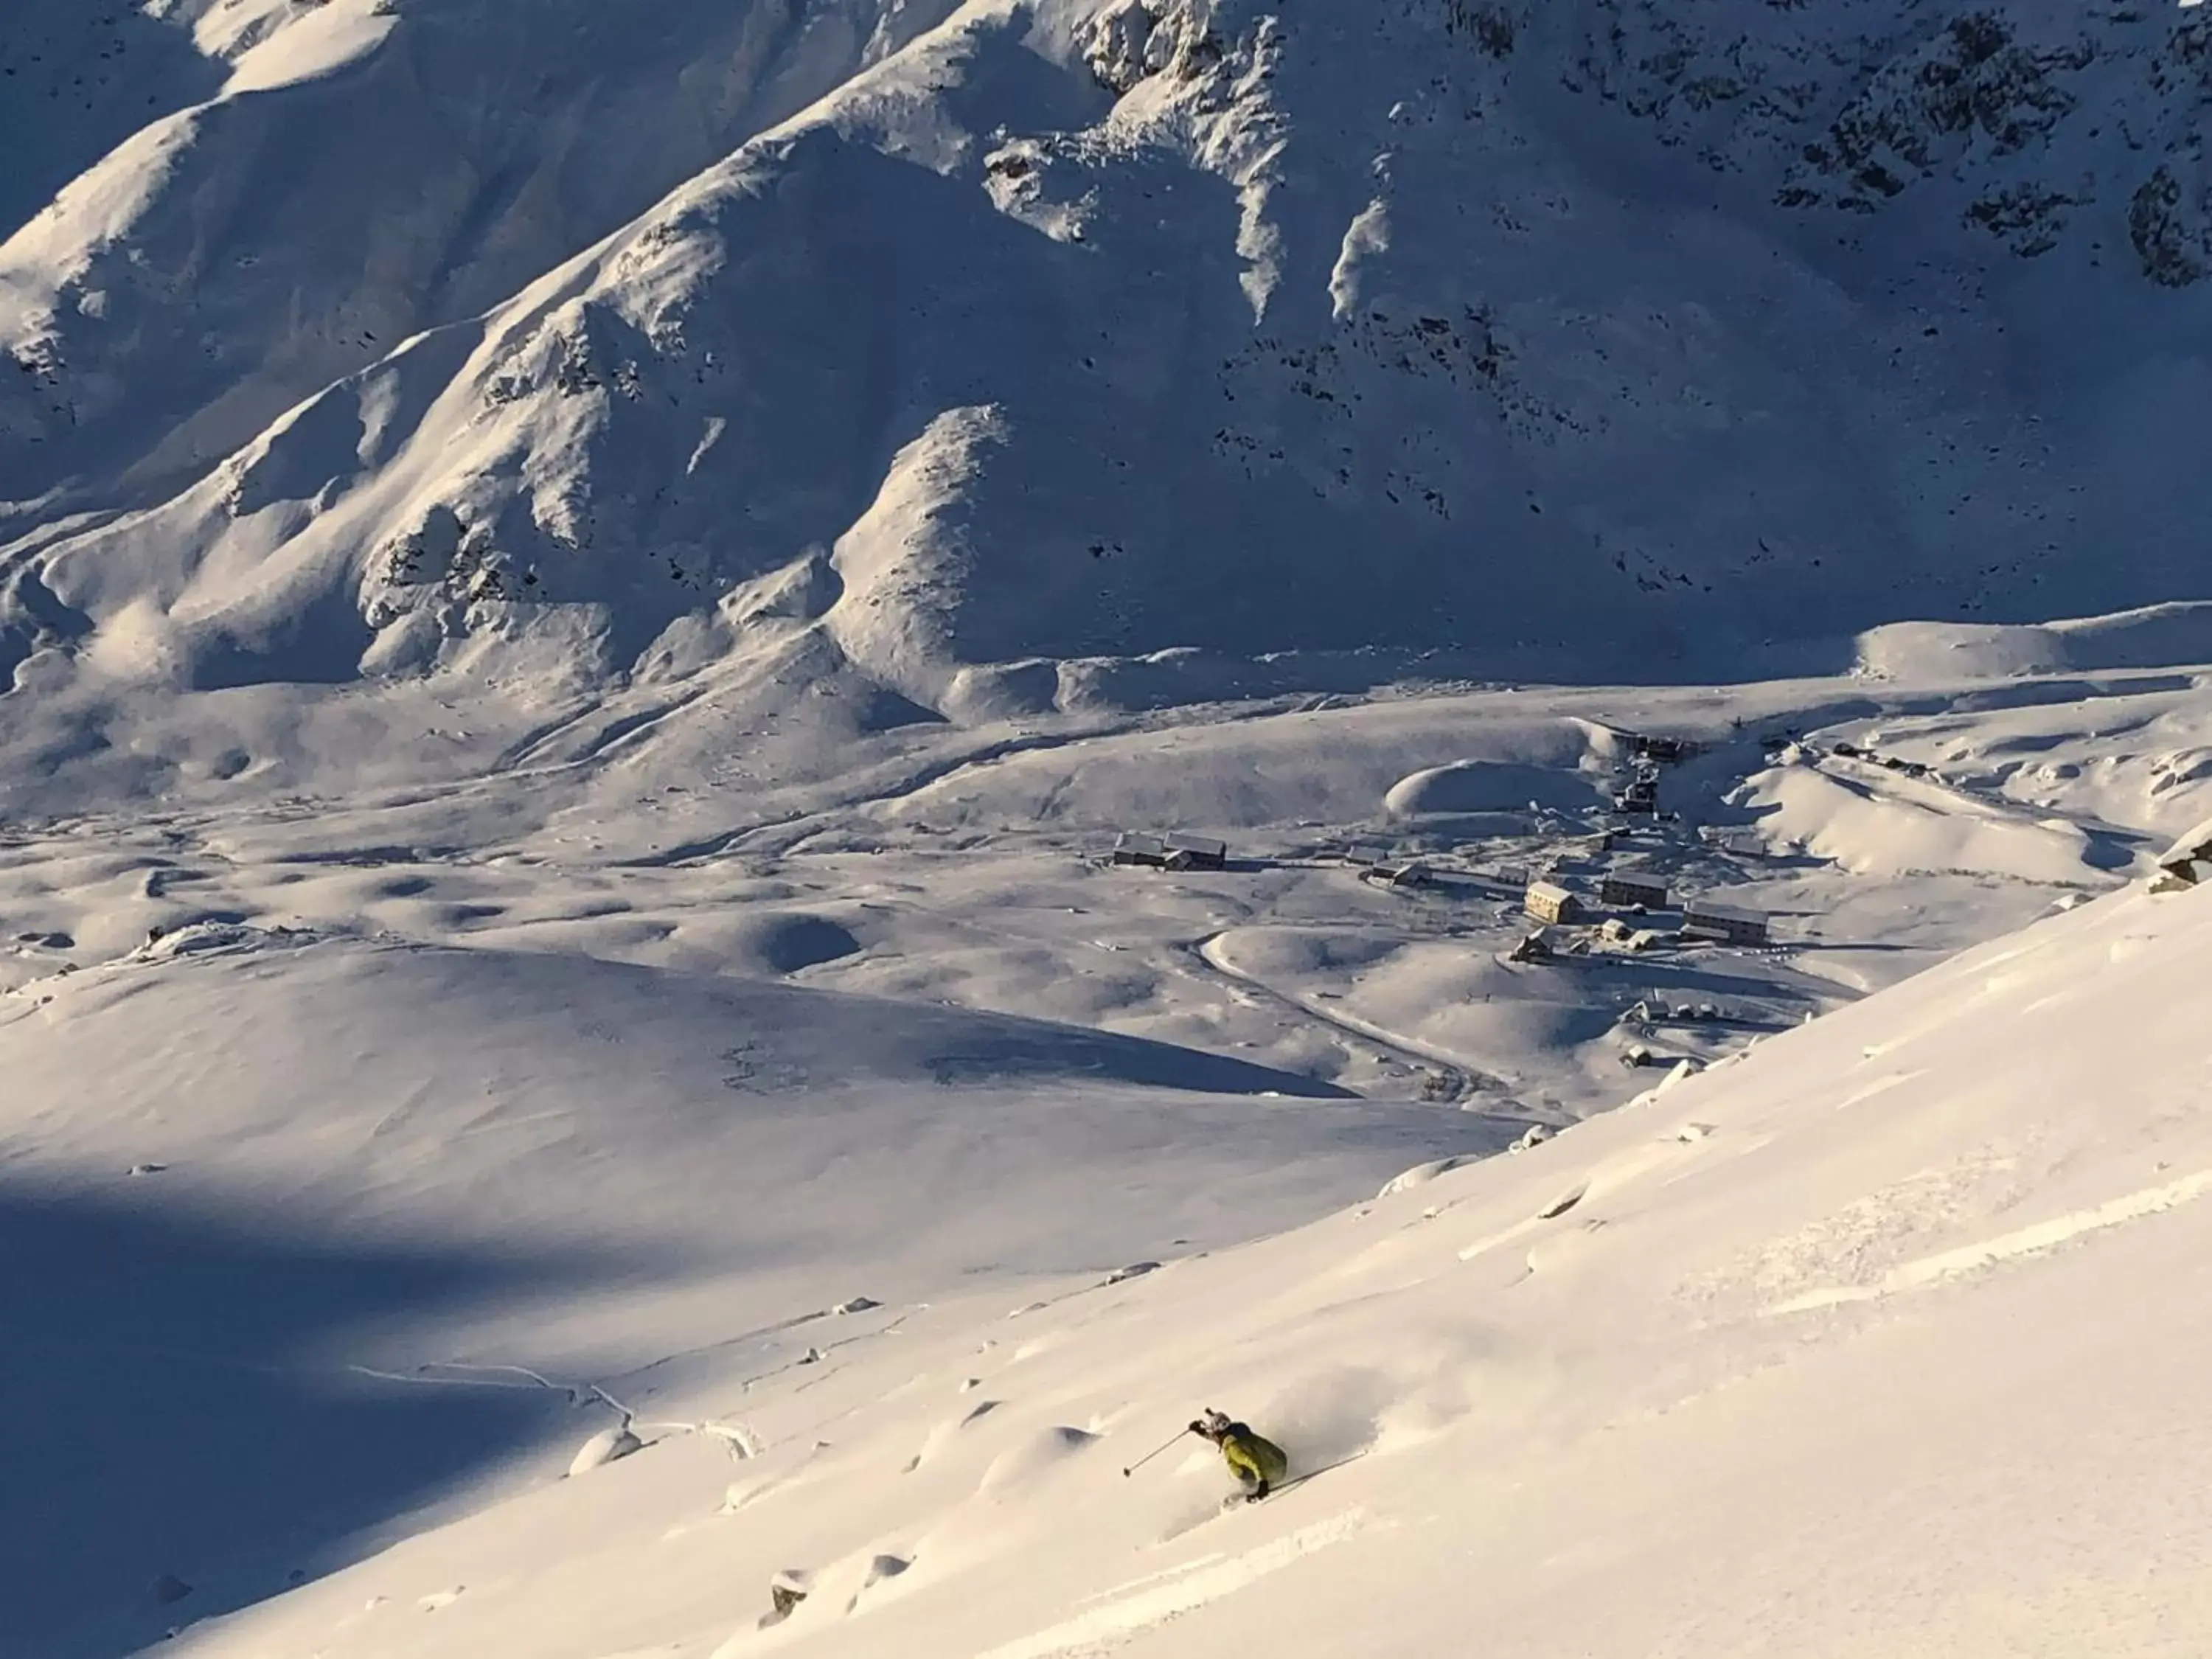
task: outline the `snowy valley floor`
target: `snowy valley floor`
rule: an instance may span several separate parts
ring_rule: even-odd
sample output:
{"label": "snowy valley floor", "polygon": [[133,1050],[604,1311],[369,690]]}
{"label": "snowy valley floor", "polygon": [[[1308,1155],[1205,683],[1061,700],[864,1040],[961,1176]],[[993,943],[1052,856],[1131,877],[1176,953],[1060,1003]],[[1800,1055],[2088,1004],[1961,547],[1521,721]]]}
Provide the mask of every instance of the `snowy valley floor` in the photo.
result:
{"label": "snowy valley floor", "polygon": [[[697,695],[585,714],[398,692],[258,705],[251,691],[151,706],[86,746],[59,728],[10,733],[17,812],[0,832],[0,1216],[11,1474],[0,1507],[8,1653],[115,1659],[178,1629],[186,1655],[630,1659],[780,1652],[1004,1659],[1223,1653],[1256,1642],[1288,1655],[2198,1654],[2212,1626],[2200,1486],[2211,1154],[2202,1005],[2212,899],[2143,893],[2143,855],[2207,810],[2212,701],[2187,670],[1971,682],[1863,678],[1686,690],[1437,690],[960,728]],[[1516,962],[1518,878],[1548,873],[1584,892],[1631,866],[1770,916],[1767,948],[1673,943]],[[1218,1460],[1194,1442],[1125,1480],[1119,1471],[1208,1403],[1248,1416],[1316,1478],[1225,1515]],[[1225,836],[1224,871],[1116,870],[1103,858],[1118,828]],[[1636,731],[1697,743],[1662,779],[1662,822],[1609,820]],[[1381,888],[1340,857],[1354,842],[1428,862],[1429,886]],[[564,1479],[573,1454],[628,1410],[642,1449]],[[159,780],[136,811],[76,813],[137,769]],[[788,1620],[759,1626],[778,1571],[811,1586]]]}

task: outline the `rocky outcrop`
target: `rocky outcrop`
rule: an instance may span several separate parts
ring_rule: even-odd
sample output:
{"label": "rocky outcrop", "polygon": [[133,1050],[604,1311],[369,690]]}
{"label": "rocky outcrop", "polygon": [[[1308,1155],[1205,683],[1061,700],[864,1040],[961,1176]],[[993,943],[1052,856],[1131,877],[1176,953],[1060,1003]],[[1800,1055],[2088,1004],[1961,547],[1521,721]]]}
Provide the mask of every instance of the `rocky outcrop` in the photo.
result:
{"label": "rocky outcrop", "polygon": [[1190,0],[1116,0],[1093,20],[1085,46],[1085,63],[1101,85],[1120,95],[1155,75],[1188,82],[1222,60],[1223,43]]}
{"label": "rocky outcrop", "polygon": [[[1918,181],[1959,164],[1978,149],[1994,158],[2014,155],[2046,138],[2077,102],[2064,80],[2095,60],[2096,48],[2086,40],[2056,48],[2036,48],[2016,40],[2006,19],[1993,12],[1977,12],[1954,20],[1934,37],[1878,68],[1832,119],[1824,137],[1805,147],[1802,166],[1780,192],[1784,205],[1802,205],[1825,200],[1855,211],[1869,212]],[[2030,197],[2049,198],[2029,186]]]}
{"label": "rocky outcrop", "polygon": [[2134,193],[2128,211],[2128,233],[2145,276],[2165,288],[2185,288],[2212,274],[2212,191],[2199,175],[2185,183],[2171,162],[2161,164]]}

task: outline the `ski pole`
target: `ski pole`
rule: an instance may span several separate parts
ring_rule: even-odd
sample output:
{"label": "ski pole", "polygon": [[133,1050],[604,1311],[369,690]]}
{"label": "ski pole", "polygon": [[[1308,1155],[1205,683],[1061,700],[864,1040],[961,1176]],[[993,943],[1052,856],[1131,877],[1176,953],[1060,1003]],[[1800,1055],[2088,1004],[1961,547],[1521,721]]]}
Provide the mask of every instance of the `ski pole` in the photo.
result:
{"label": "ski pole", "polygon": [[1167,1442],[1139,1459],[1133,1464],[1124,1468],[1121,1471],[1125,1478],[1132,1475],[1135,1470],[1174,1447],[1188,1430],[1179,1431]]}

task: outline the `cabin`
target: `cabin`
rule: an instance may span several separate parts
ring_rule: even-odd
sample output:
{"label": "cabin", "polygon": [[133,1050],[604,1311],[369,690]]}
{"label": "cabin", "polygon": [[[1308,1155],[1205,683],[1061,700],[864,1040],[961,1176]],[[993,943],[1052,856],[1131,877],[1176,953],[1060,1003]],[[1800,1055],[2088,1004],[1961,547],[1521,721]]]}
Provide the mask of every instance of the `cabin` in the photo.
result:
{"label": "cabin", "polygon": [[1181,871],[1193,869],[1220,870],[1227,867],[1226,843],[1215,840],[1176,833],[1160,836],[1140,832],[1124,832],[1118,836],[1110,857],[1113,865]]}
{"label": "cabin", "polygon": [[1734,856],[1747,858],[1765,858],[1771,850],[1756,827],[1704,824],[1698,827],[1696,833],[1700,842],[1717,851]]}
{"label": "cabin", "polygon": [[1661,940],[1662,935],[1655,930],[1638,928],[1620,917],[1612,917],[1601,924],[1598,933],[1604,940],[1621,950],[1640,953],[1650,950]]}
{"label": "cabin", "polygon": [[1547,881],[1538,881],[1530,884],[1524,891],[1523,907],[1527,914],[1540,922],[1548,924],[1571,923],[1583,919],[1583,908],[1577,896],[1561,884]]}
{"label": "cabin", "polygon": [[1684,932],[1713,938],[1729,944],[1742,945],[1763,945],[1768,942],[1768,919],[1761,913],[1717,902],[1701,899],[1691,902],[1684,913]]}
{"label": "cabin", "polygon": [[1686,740],[1674,737],[1638,733],[1635,740],[1635,752],[1639,758],[1659,763],[1675,763],[1686,759],[1692,751],[1692,746]]}
{"label": "cabin", "polygon": [[1615,810],[1626,814],[1656,814],[1658,808],[1658,780],[1655,772],[1641,772],[1624,788],[1615,793],[1613,799]]}
{"label": "cabin", "polygon": [[1194,869],[1223,870],[1228,866],[1228,851],[1225,842],[1204,837],[1176,833],[1164,837],[1167,855],[1166,867],[1177,870]]}
{"label": "cabin", "polygon": [[2153,892],[2167,892],[2191,887],[2212,876],[2212,820],[2208,820],[2179,838],[2157,861],[2158,874],[2152,884]]}
{"label": "cabin", "polygon": [[1607,905],[1664,909],[1668,904],[1668,889],[1664,877],[1634,871],[1621,871],[1609,873],[1603,878],[1601,888],[1601,901]]}
{"label": "cabin", "polygon": [[1157,836],[1136,832],[1123,832],[1116,837],[1110,860],[1115,866],[1164,868],[1167,866],[1169,850],[1164,840]]}
{"label": "cabin", "polygon": [[1407,890],[1425,887],[1433,884],[1434,878],[1430,871],[1419,861],[1379,861],[1361,871],[1361,880],[1398,890]]}
{"label": "cabin", "polygon": [[1540,927],[1525,935],[1509,954],[1508,960],[1514,963],[1541,963],[1552,960],[1555,954],[1547,929]]}

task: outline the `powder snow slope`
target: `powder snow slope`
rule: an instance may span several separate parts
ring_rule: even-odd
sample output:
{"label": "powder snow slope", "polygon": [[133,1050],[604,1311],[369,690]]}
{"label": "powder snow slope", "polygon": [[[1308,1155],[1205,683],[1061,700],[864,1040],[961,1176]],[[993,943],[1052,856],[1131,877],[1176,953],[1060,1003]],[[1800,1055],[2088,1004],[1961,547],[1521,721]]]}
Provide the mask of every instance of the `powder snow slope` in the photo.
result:
{"label": "powder snow slope", "polygon": [[[83,1430],[15,1445],[0,1508],[0,1651],[112,1656],[159,1632],[132,1609],[162,1571],[194,1585],[193,1616],[282,1590],[289,1572],[330,1565],[420,1524],[425,1507],[498,1489],[501,1466],[560,1431],[550,1387],[486,1391],[538,1372],[579,1373],[641,1401],[691,1363],[772,1372],[890,1332],[915,1302],[965,1285],[1002,1294],[1295,1222],[1415,1159],[1495,1149],[1516,1130],[1466,1114],[1352,1100],[1343,1091],[1242,1061],[1128,1037],[789,985],[663,973],[574,956],[420,949],[201,923],[107,966],[24,987],[0,1015],[0,1237],[16,1266],[0,1297],[15,1357],[0,1401],[9,1421],[81,1424]],[[831,1313],[862,1294],[889,1313]]]}
{"label": "powder snow slope", "polygon": [[[1497,1650],[1531,1656],[2098,1654],[2181,1659],[2212,1629],[2202,1503],[2212,1125],[2196,988],[2212,963],[2212,899],[2132,889],[2005,939],[1516,1156],[1436,1174],[1289,1234],[1023,1307],[988,1296],[913,1308],[897,1338],[744,1387],[738,1353],[669,1377],[669,1416],[743,1424],[734,1441],[673,1431],[626,1461],[564,1482],[550,1460],[528,1490],[265,1606],[188,1631],[177,1652],[592,1659],[621,1655],[1200,1656],[1255,1644],[1293,1657]],[[1254,1509],[1216,1511],[1227,1477],[1197,1443],[1125,1480],[1118,1471],[1208,1402],[1248,1415],[1317,1476]],[[769,1579],[786,1571],[812,1588],[786,1622],[767,1623]]]}

